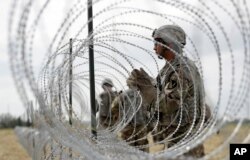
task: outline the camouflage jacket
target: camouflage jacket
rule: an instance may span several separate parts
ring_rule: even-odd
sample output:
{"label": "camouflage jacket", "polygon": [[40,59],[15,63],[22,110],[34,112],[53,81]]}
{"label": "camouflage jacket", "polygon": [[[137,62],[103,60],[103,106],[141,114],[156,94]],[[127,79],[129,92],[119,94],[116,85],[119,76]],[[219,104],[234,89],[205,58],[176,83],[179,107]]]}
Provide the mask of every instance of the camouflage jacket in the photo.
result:
{"label": "camouflage jacket", "polygon": [[155,113],[159,112],[160,117],[159,123],[160,125],[169,126],[176,128],[179,124],[179,127],[186,126],[184,127],[190,126],[193,122],[193,124],[197,124],[201,120],[204,115],[206,108],[204,102],[204,88],[202,79],[198,70],[194,63],[186,57],[181,58],[176,58],[170,62],[166,62],[165,66],[161,69],[157,77],[158,98],[159,105],[155,105],[151,110]]}
{"label": "camouflage jacket", "polygon": [[101,116],[110,117],[111,115],[111,106],[112,102],[118,94],[116,93],[118,92],[113,91],[111,92],[106,91],[102,92],[99,96],[101,101],[100,100],[99,109],[99,115]]}
{"label": "camouflage jacket", "polygon": [[130,89],[128,89],[121,93],[114,101],[112,105],[112,116],[115,117],[116,120],[114,121],[118,121],[121,122],[122,121],[126,123],[129,122],[130,124],[137,125],[144,125],[146,122],[146,113],[147,111],[145,105],[142,105],[142,101],[137,91]]}

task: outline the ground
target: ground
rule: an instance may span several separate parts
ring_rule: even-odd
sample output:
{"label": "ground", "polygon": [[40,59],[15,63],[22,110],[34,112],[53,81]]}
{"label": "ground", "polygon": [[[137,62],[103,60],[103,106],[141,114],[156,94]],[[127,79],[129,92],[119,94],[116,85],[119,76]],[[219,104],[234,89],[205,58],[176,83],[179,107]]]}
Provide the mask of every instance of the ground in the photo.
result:
{"label": "ground", "polygon": [[[218,134],[216,133],[207,139],[204,144],[205,146],[205,150],[206,154],[209,153],[210,153],[216,149],[214,148],[217,148],[225,143],[225,147],[217,153],[210,159],[213,160],[220,160],[226,157],[228,157],[225,159],[229,159],[229,147],[228,142],[229,144],[236,143],[242,143],[247,137],[249,138],[250,134],[250,121],[243,123],[239,130],[236,129],[237,125],[237,124],[232,122],[227,124],[222,127],[221,128]],[[243,142],[245,143],[249,143],[249,140],[248,138],[248,142]],[[231,138],[229,142],[229,137],[231,137]]]}
{"label": "ground", "polygon": [[[31,160],[26,152],[19,143],[17,138],[15,135],[14,131],[11,129],[1,129],[0,132],[0,159],[3,160]],[[230,137],[234,132],[232,131],[235,131],[236,123],[230,123],[228,124],[223,126],[218,134],[216,133],[207,139],[204,144],[205,146],[205,151],[207,154],[210,153],[220,146],[226,141],[225,148],[217,153],[215,153],[215,156],[211,157],[210,160],[220,160],[224,158],[229,159],[229,147],[228,143],[226,142],[229,136]],[[244,123],[238,132],[235,132],[235,135],[230,141],[230,143],[234,143],[241,142],[250,134],[250,127],[249,123]],[[161,146],[155,146],[155,148],[151,148],[150,150],[151,152],[155,152],[163,147]]]}
{"label": "ground", "polygon": [[0,129],[0,159],[3,160],[31,160],[31,159],[28,155],[25,150],[21,145],[18,140],[15,134],[13,129]]}

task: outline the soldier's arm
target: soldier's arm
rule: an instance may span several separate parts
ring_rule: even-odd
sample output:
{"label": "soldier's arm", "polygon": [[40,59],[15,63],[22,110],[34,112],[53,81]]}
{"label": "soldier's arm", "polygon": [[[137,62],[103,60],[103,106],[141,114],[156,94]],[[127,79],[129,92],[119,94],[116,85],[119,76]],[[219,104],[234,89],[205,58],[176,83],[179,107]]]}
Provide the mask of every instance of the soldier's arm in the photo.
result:
{"label": "soldier's arm", "polygon": [[120,95],[118,96],[113,100],[111,108],[111,115],[113,124],[117,123],[119,120],[120,111],[121,101]]}
{"label": "soldier's arm", "polygon": [[99,107],[99,110],[103,110],[102,111],[106,109],[108,106],[108,95],[104,93],[100,94],[100,99],[101,99]]}
{"label": "soldier's arm", "polygon": [[[188,96],[191,96],[193,91],[193,86],[191,77],[190,73],[187,68],[180,68],[181,67],[178,68],[170,74],[170,77],[166,79],[166,83],[164,87],[163,85],[163,93],[160,98],[160,106],[161,106],[164,108],[165,112],[170,114],[174,112],[179,109],[179,108],[182,104],[184,99]],[[163,107],[164,104],[165,107]]]}

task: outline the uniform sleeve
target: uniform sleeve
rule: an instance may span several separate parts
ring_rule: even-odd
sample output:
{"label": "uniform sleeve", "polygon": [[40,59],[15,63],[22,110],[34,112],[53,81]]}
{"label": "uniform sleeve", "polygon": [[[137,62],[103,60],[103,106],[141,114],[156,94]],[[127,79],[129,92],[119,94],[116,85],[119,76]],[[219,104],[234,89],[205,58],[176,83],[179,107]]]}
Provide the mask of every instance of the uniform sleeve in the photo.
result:
{"label": "uniform sleeve", "polygon": [[107,94],[106,93],[102,93],[100,96],[101,101],[100,102],[100,106],[99,104],[100,107],[99,108],[100,114],[104,116],[105,115],[106,117],[105,113],[106,115],[106,110],[108,109],[109,105],[109,98]]}
{"label": "uniform sleeve", "polygon": [[111,110],[112,120],[113,124],[118,122],[120,119],[118,118],[121,118],[120,112],[122,104],[122,95],[117,96],[114,100],[113,99]]}
{"label": "uniform sleeve", "polygon": [[182,68],[178,67],[176,70],[171,73],[169,77],[166,77],[165,84],[165,86],[163,86],[163,91],[160,97],[160,107],[165,111],[162,111],[169,114],[174,112],[179,109],[180,105],[182,105],[181,102],[182,100],[182,104],[184,101],[188,96],[191,97],[193,96],[193,86],[192,82],[191,75],[187,68]]}
{"label": "uniform sleeve", "polygon": [[102,107],[105,103],[105,95],[103,93],[99,95],[101,101],[100,102],[100,108],[102,108]]}

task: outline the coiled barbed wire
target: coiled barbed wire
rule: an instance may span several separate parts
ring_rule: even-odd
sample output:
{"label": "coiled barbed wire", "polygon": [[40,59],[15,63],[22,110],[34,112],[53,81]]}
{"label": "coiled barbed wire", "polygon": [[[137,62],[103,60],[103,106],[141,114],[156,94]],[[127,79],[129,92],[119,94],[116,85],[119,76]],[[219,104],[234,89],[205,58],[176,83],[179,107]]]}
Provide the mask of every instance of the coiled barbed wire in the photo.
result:
{"label": "coiled barbed wire", "polygon": [[[249,117],[249,50],[250,46],[249,37],[250,22],[249,11],[250,6],[246,0],[232,0],[216,1],[192,0],[188,2],[181,0],[99,0],[93,1],[94,14],[92,19],[94,23],[93,35],[93,42],[89,39],[87,32],[87,3],[79,0],[72,2],[60,1],[46,0],[38,2],[29,0],[25,1],[13,1],[10,11],[8,39],[9,43],[9,57],[13,78],[24,107],[28,107],[29,100],[37,100],[36,125],[39,132],[48,134],[51,139],[47,139],[34,131],[20,131],[16,133],[21,137],[30,134],[36,137],[36,141],[43,141],[33,149],[28,149],[35,159],[47,159],[53,157],[59,157],[77,159],[157,159],[166,158],[173,159],[200,144],[208,140],[229,121],[240,119],[229,135],[224,137],[223,142],[205,155],[204,159],[210,159],[223,152],[236,138],[242,128],[247,130],[243,138],[236,142],[243,143],[249,143],[249,128],[244,125],[243,121]],[[151,34],[154,29],[165,24],[177,24],[184,29],[187,35],[187,44],[184,50],[184,55],[195,61],[205,85],[206,98],[210,99],[209,103],[212,109],[212,116],[204,128],[203,125],[206,111],[204,106],[202,113],[202,121],[197,130],[194,126],[194,122],[182,140],[173,147],[154,153],[146,153],[137,149],[149,148],[173,140],[170,135],[161,142],[133,147],[128,144],[150,138],[146,136],[140,139],[133,139],[144,130],[142,129],[134,133],[125,140],[121,140],[117,134],[135,118],[141,107],[137,100],[141,98],[136,94],[131,97],[127,95],[129,109],[133,114],[124,111],[122,106],[119,108],[123,114],[123,118],[110,128],[98,129],[97,139],[93,141],[90,129],[90,121],[89,68],[88,47],[91,42],[94,46],[95,60],[95,79],[97,95],[102,92],[101,81],[105,78],[111,78],[117,91],[122,90],[126,96],[127,87],[125,82],[133,68],[143,67],[151,77],[156,77],[164,62],[157,60],[153,48],[153,41]],[[73,86],[72,125],[68,123],[70,117],[69,88],[71,82]],[[48,150],[50,156],[44,157],[42,149],[49,144],[53,147]],[[159,114],[157,116],[148,120],[145,127],[154,120],[158,126]],[[70,62],[73,62],[73,79],[70,79]],[[31,139],[27,138],[28,142],[22,141],[24,147],[29,148]],[[69,38],[72,38],[72,56],[69,51]],[[168,128],[155,134],[157,135],[168,129]],[[189,134],[195,129],[194,135]],[[198,108],[194,104],[194,111]],[[182,120],[180,117],[178,127]]]}

